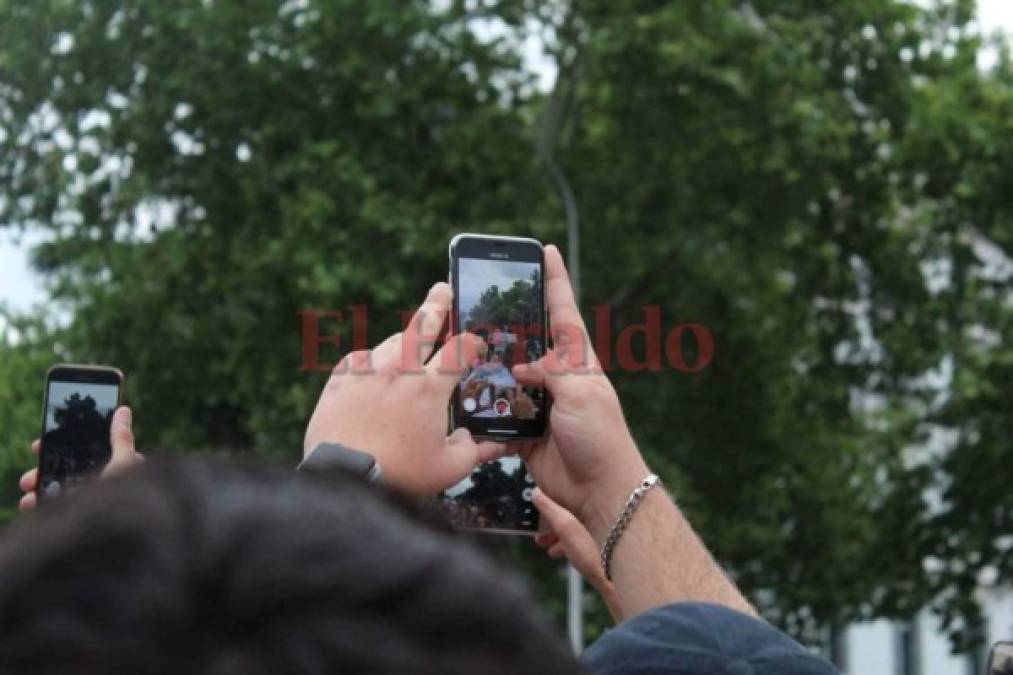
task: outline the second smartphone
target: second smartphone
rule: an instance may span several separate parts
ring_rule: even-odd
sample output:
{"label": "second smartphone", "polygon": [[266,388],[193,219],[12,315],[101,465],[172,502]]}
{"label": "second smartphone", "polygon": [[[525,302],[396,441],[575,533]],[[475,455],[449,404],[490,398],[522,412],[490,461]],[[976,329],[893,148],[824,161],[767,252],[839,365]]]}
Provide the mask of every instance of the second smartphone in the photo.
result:
{"label": "second smartphone", "polygon": [[46,500],[70,493],[104,468],[111,458],[110,426],[113,414],[120,403],[123,377],[119,370],[108,367],[69,365],[56,365],[47,372],[43,412],[43,423],[36,490],[38,500]]}

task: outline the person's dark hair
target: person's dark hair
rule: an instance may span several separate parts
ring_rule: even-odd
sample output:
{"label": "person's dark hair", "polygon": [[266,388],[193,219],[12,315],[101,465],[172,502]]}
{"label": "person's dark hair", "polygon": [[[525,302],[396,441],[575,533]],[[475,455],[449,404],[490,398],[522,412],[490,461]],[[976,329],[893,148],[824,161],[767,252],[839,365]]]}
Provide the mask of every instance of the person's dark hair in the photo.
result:
{"label": "person's dark hair", "polygon": [[0,672],[170,673],[255,675],[262,673],[574,673],[580,669],[518,578],[492,564],[466,541],[426,524],[411,510],[353,478],[337,475],[313,479],[271,467],[235,466],[203,459],[157,460],[20,519],[5,532],[0,547]]}

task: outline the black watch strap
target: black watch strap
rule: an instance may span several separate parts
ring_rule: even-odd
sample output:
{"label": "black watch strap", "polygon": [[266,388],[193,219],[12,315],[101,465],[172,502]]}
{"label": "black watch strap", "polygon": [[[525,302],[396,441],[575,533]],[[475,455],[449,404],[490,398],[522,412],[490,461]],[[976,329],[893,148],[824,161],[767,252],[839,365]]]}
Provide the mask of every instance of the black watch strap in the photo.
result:
{"label": "black watch strap", "polygon": [[296,470],[313,473],[341,470],[361,477],[366,480],[371,482],[379,480],[381,476],[381,469],[373,456],[367,453],[349,448],[337,443],[320,443],[308,454],[298,466]]}

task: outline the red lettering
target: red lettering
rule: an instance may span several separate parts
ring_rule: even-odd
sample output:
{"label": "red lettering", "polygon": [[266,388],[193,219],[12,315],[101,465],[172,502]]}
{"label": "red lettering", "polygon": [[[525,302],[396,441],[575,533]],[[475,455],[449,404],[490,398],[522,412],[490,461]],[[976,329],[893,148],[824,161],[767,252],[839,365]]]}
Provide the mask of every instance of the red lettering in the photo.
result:
{"label": "red lettering", "polygon": [[299,313],[302,319],[302,359],[301,370],[305,371],[318,372],[331,370],[334,366],[320,363],[319,356],[319,348],[321,344],[331,344],[340,349],[340,333],[321,336],[319,323],[321,318],[333,318],[340,322],[342,318],[342,311],[320,311],[304,310]]}
{"label": "red lettering", "polygon": [[[657,372],[663,369],[661,350],[661,311],[658,305],[644,307],[645,322],[641,324],[633,324],[623,329],[617,338],[616,355],[619,368],[627,372],[639,372],[646,371]],[[632,342],[634,337],[639,334],[643,334],[645,343],[645,362],[638,362],[632,351]]]}
{"label": "red lettering", "polygon": [[[666,340],[666,352],[670,365],[678,371],[691,373],[701,371],[711,363],[714,352],[714,342],[712,334],[705,326],[698,324],[680,324],[670,331]],[[683,359],[682,348],[682,336],[688,329],[693,335],[697,344],[697,354],[696,363],[692,366],[688,366]]]}
{"label": "red lettering", "polygon": [[594,339],[594,347],[601,369],[606,372],[611,371],[611,307],[608,305],[599,305],[591,308],[594,315],[595,334]]}

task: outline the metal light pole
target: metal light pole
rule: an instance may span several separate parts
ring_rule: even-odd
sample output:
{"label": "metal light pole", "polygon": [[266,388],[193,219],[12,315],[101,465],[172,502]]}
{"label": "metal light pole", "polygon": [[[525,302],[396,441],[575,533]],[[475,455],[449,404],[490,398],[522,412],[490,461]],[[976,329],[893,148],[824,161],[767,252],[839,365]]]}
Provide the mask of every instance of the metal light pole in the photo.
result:
{"label": "metal light pole", "polygon": [[580,654],[584,648],[583,625],[583,581],[579,573],[572,565],[567,565],[567,626],[571,647],[575,654]]}
{"label": "metal light pole", "polygon": [[[559,138],[561,127],[573,102],[580,71],[575,64],[561,65],[553,90],[543,115],[541,128],[535,139],[536,153],[544,163],[564,207],[567,224],[567,264],[576,302],[579,308],[581,293],[579,254],[579,237],[580,221],[577,203],[565,173],[555,156],[554,147]],[[572,565],[567,566],[567,626],[569,639],[574,653],[579,654],[584,648],[583,629],[583,579]]]}
{"label": "metal light pole", "polygon": [[[583,651],[583,581],[572,565],[566,565],[566,628],[570,638],[570,645],[575,655]],[[566,255],[570,276],[570,282],[573,286],[573,297],[578,308],[580,304],[580,256],[577,251],[580,244],[580,223],[576,216],[575,207],[570,218],[570,209],[566,210],[567,221],[566,246]]]}
{"label": "metal light pole", "polygon": [[[580,654],[584,647],[583,622],[583,581],[580,575],[572,565],[567,565],[567,626],[571,646],[575,654]],[[568,223],[568,266],[575,299],[579,308],[581,296],[579,255],[579,220],[575,202],[564,177],[565,190],[560,190],[569,198],[564,198]]]}
{"label": "metal light pole", "polygon": [[[558,163],[547,142],[543,138],[538,147],[542,158],[546,165],[564,206],[567,223],[567,264],[575,300],[579,308],[581,295],[579,252],[579,238],[580,222],[577,204],[568,180],[562,168]],[[580,575],[572,565],[567,566],[567,622],[568,634],[573,652],[579,654],[584,648],[583,630],[583,581]]]}

